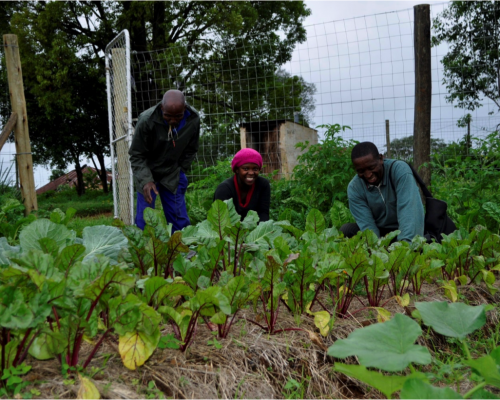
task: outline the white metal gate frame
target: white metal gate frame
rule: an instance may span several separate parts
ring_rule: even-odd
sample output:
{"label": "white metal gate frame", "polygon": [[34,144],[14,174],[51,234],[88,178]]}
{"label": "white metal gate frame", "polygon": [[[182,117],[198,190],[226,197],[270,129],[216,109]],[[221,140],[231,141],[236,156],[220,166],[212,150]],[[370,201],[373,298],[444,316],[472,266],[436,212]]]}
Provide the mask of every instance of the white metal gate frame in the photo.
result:
{"label": "white metal gate frame", "polygon": [[[107,89],[108,111],[111,161],[113,182],[112,186],[113,190],[114,218],[120,218],[118,211],[118,201],[124,201],[118,198],[117,191],[118,182],[115,164],[115,144],[122,140],[126,140],[130,148],[134,130],[132,123],[131,69],[130,54],[130,38],[128,30],[124,29],[106,46],[105,53],[106,81]],[[110,68],[111,50],[116,43],[123,38],[125,39],[126,78],[126,86],[127,100],[123,107],[127,114],[127,134],[115,139],[114,138],[113,109],[112,94],[113,88],[111,84],[111,73]],[[130,223],[133,224],[134,220],[134,190],[132,170],[129,159],[127,159],[128,170],[129,174],[130,218]]]}

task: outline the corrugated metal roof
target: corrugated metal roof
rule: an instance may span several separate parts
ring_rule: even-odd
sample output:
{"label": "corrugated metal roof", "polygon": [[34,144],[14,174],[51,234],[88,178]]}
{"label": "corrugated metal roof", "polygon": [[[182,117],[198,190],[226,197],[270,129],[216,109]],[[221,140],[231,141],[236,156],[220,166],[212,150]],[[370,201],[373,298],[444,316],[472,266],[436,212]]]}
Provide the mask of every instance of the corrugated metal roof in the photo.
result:
{"label": "corrugated metal roof", "polygon": [[[67,184],[71,187],[77,186],[77,175],[75,170],[74,170],[60,177],[36,190],[36,194],[42,194],[50,190],[57,190],[58,187],[62,185]],[[97,172],[95,168],[85,166],[81,169],[84,174],[90,171]],[[107,171],[107,180],[109,184],[112,180],[112,173]]]}

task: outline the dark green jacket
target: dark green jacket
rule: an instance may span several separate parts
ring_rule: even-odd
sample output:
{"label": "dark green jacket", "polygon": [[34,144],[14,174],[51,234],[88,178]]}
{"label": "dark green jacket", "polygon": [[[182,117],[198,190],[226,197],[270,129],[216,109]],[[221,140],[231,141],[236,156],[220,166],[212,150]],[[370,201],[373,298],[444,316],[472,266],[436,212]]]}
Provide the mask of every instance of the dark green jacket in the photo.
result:
{"label": "dark green jacket", "polygon": [[129,153],[136,188],[141,194],[146,183],[154,181],[161,184],[171,192],[175,193],[178,187],[180,170],[187,171],[195,157],[198,150],[200,130],[200,118],[197,112],[187,105],[190,115],[175,139],[175,148],[172,140],[168,140],[168,126],[163,120],[160,103],[140,114],[136,127]]}

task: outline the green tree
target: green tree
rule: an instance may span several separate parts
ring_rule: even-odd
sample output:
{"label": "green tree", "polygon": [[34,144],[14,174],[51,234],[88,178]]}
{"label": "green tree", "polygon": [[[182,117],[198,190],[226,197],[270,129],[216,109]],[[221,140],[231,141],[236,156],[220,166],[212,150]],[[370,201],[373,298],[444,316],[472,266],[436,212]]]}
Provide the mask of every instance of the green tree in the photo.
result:
{"label": "green tree", "polygon": [[65,169],[56,169],[58,168],[51,170],[51,176],[50,174],[49,181],[51,182],[68,173],[67,172]]}
{"label": "green tree", "polygon": [[446,86],[448,91],[447,101],[456,103],[456,107],[473,110],[482,106],[484,97],[493,101],[500,111],[500,75],[499,36],[500,6],[498,2],[469,1],[456,1],[449,3],[448,7],[434,19],[433,24],[434,35],[432,39],[432,45],[436,46],[446,42],[449,46],[449,51],[441,61],[444,67],[443,82]]}
{"label": "green tree", "polygon": [[[413,146],[414,144],[413,135],[391,140],[390,144],[391,154],[391,158],[403,160],[409,162],[413,161]],[[436,154],[445,149],[447,145],[446,144],[443,139],[437,139],[431,138],[431,154]]]}

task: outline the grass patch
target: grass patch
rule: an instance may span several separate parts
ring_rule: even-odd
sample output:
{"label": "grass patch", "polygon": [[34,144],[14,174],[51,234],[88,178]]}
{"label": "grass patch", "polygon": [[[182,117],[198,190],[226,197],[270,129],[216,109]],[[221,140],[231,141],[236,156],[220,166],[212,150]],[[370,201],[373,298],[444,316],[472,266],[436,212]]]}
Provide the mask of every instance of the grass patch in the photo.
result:
{"label": "grass patch", "polygon": [[72,230],[76,231],[77,237],[82,237],[82,233],[84,228],[88,226],[105,225],[112,225],[113,221],[113,216],[105,216],[100,215],[92,217],[75,217],[68,223],[67,227]]}
{"label": "grass patch", "polygon": [[53,211],[54,209],[59,208],[64,212],[70,207],[77,210],[75,215],[79,217],[92,216],[110,213],[113,211],[113,196],[111,192],[107,193],[107,194],[100,190],[89,190],[82,196],[78,196],[76,190],[71,189],[60,191],[61,192],[49,191],[38,196],[38,204],[40,212],[43,214],[44,212],[49,213]]}

